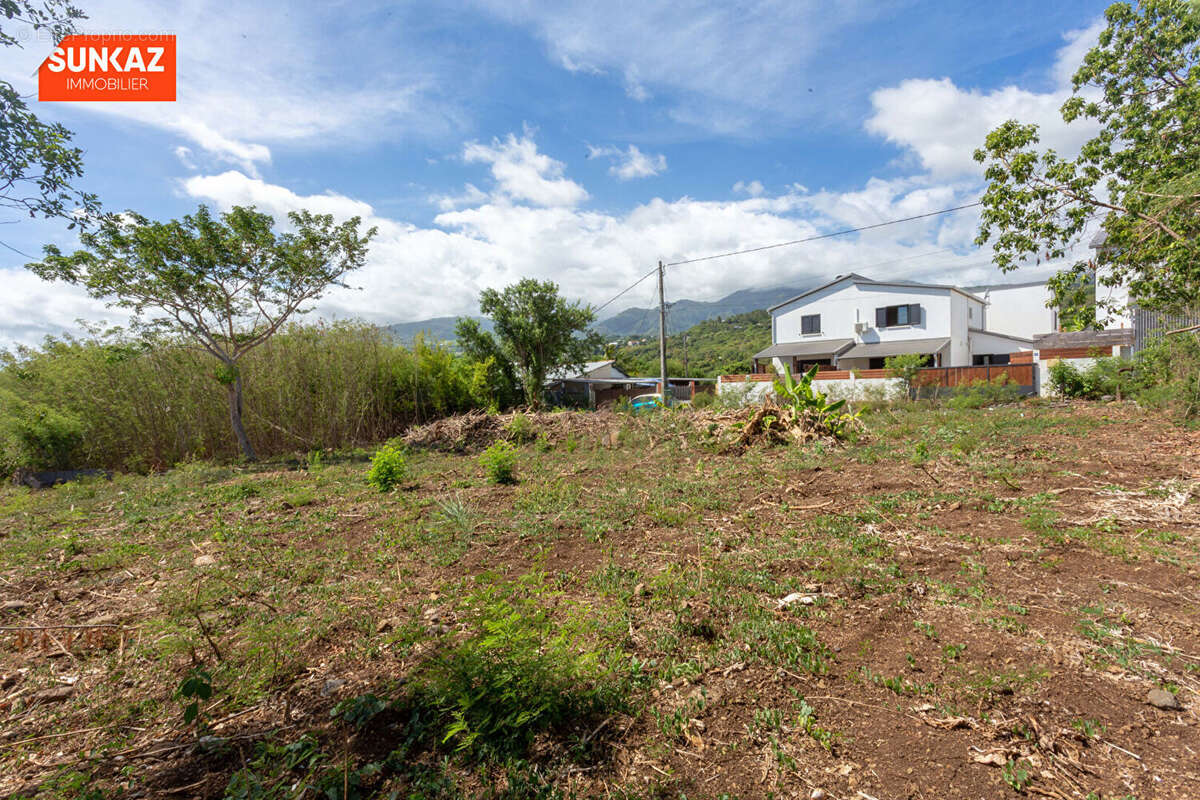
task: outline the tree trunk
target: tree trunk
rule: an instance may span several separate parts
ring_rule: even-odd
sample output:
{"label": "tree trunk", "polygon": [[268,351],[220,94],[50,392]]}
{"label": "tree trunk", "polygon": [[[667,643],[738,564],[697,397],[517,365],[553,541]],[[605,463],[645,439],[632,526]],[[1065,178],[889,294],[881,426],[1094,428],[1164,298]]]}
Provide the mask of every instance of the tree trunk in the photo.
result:
{"label": "tree trunk", "polygon": [[244,458],[248,461],[256,461],[257,457],[245,431],[242,420],[242,410],[243,402],[242,381],[239,373],[231,382],[226,385],[230,408],[231,424]]}

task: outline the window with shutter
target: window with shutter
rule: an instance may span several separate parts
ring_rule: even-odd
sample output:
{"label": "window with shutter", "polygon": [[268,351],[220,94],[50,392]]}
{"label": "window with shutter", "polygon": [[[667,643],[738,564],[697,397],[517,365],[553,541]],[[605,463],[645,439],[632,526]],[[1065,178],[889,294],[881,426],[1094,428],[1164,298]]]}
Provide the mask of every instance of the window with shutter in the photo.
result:
{"label": "window with shutter", "polygon": [[817,334],[821,331],[819,314],[801,316],[801,321],[802,335]]}
{"label": "window with shutter", "polygon": [[906,304],[886,307],[880,307],[876,309],[876,327],[880,328],[913,325],[920,324],[921,308],[919,304]]}

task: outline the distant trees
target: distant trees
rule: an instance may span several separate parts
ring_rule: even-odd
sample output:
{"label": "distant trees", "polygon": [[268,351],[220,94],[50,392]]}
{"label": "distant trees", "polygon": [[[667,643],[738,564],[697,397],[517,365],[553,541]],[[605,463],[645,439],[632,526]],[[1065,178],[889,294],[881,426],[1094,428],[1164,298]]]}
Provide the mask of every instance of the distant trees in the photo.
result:
{"label": "distant trees", "polygon": [[239,366],[247,353],[267,341],[293,315],[332,286],[341,285],[345,274],[363,265],[374,227],[360,237],[357,216],[336,226],[331,215],[315,215],[305,211],[288,214],[295,232],[275,234],[273,218],[252,208],[236,207],[216,218],[203,206],[194,214],[166,222],[153,222],[133,212],[105,217],[95,230],[80,234],[85,248],[67,256],[52,244],[45,247],[45,260],[27,266],[41,277],[83,286],[93,297],[111,299],[114,306],[130,309],[140,326],[186,336],[219,362],[215,377],[226,387],[231,425],[245,459],[257,458],[243,425],[243,377]]}
{"label": "distant trees", "polygon": [[598,347],[598,337],[584,334],[596,317],[590,307],[578,302],[568,302],[558,294],[558,285],[552,282],[524,279],[500,291],[487,288],[480,295],[480,312],[493,320],[494,334],[483,330],[475,320],[463,318],[457,322],[456,334],[459,345],[467,356],[481,362],[490,360],[499,367],[500,376],[514,391],[518,386],[526,403],[535,409],[542,406],[546,377],[553,369],[580,367]]}
{"label": "distant trees", "polygon": [[[1030,257],[1062,258],[1099,217],[1108,238],[1097,256],[1101,285],[1127,286],[1139,305],[1152,308],[1196,307],[1200,297],[1200,3],[1183,0],[1143,0],[1138,4],[1115,3],[1105,11],[1108,24],[1073,76],[1074,95],[1061,107],[1062,118],[1070,124],[1089,120],[1100,128],[1075,158],[1065,158],[1052,150],[1039,150],[1038,126],[1010,120],[989,133],[974,158],[986,166],[987,187],[978,244],[993,242],[996,265],[1008,272]],[[1051,282],[1059,306],[1068,307],[1090,265],[1083,260]]]}

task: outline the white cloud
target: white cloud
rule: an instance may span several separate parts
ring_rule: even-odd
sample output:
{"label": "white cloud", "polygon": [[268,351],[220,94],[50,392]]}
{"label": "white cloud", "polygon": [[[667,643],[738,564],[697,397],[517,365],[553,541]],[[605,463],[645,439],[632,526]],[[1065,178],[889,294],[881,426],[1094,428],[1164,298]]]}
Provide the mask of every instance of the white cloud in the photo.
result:
{"label": "white cloud", "polygon": [[239,165],[244,171],[257,175],[256,162],[270,162],[271,156],[269,148],[264,145],[238,141],[225,136],[201,121],[193,118],[183,117],[173,124],[173,128],[198,145],[217,160]]}
{"label": "white cloud", "polygon": [[865,123],[866,129],[901,147],[925,170],[936,176],[952,176],[979,172],[979,166],[973,159],[974,150],[982,146],[987,132],[1009,119],[1038,124],[1043,145],[1068,154],[1075,152],[1096,130],[1085,120],[1068,125],[1061,119],[1060,108],[1070,94],[1070,78],[1103,27],[1102,21],[1086,28],[1068,33],[1050,74],[1056,85],[1048,92],[1035,92],[1012,85],[989,91],[961,88],[949,79],[907,79],[894,86],[877,90],[870,97],[875,112]]}
{"label": "white cloud", "polygon": [[[808,193],[795,188],[782,195],[718,201],[652,199],[623,213],[603,213],[560,202],[547,203],[542,191],[520,191],[505,177],[497,177],[500,190],[469,205],[440,213],[429,228],[386,217],[362,201],[336,193],[304,195],[232,170],[219,175],[194,177],[181,184],[188,195],[222,208],[250,202],[279,216],[292,209],[311,208],[343,217],[354,214],[380,229],[367,265],[349,281],[365,291],[334,290],[316,309],[325,316],[357,316],[381,323],[476,312],[480,289],[507,285],[524,277],[555,280],[567,295],[600,304],[638,278],[660,257],[668,261],[808,237],[819,233],[941,209],[962,201],[963,186],[931,184],[927,179],[873,180],[857,191]],[[712,300],[747,286],[809,285],[853,269],[891,277],[941,278],[962,283],[996,281],[996,271],[966,243],[978,216],[970,211],[855,235],[674,268],[668,274],[669,296]],[[542,165],[535,177],[552,170],[528,135],[469,147],[481,149],[479,164],[511,163]],[[648,298],[634,292],[626,304],[645,304]]]}
{"label": "white cloud", "polygon": [[527,201],[540,206],[576,206],[589,196],[582,186],[563,176],[564,164],[539,152],[528,130],[521,138],[511,133],[503,139],[493,139],[490,145],[472,142],[464,146],[463,157],[467,163],[480,162],[490,164],[498,195],[514,201]]}
{"label": "white cloud", "polygon": [[457,195],[431,195],[429,199],[441,210],[448,211],[461,207],[481,204],[488,199],[488,195],[472,183],[466,183],[463,192]]}
{"label": "white cloud", "polygon": [[598,147],[588,145],[588,158],[606,158],[613,162],[608,171],[612,175],[623,181],[654,176],[666,170],[667,164],[665,154],[643,154],[637,146],[631,145],[625,150],[612,146]]}
{"label": "white cloud", "polygon": [[[418,11],[397,11],[387,17],[389,27],[381,30],[379,20],[355,19],[378,12],[372,7],[305,5],[303,14],[282,0],[267,0],[252,4],[162,3],[151,0],[115,0],[87,7],[88,18],[79,26],[81,33],[141,30],[178,35],[177,101],[157,103],[71,103],[71,110],[138,122],[179,135],[215,159],[253,173],[255,166],[270,161],[270,145],[326,147],[375,140],[379,137],[440,137],[462,126],[458,110],[438,95],[436,76],[452,68],[448,59],[424,46],[416,26],[408,25],[405,16]],[[13,77],[22,92],[34,92],[37,66],[49,54],[49,43],[36,40],[24,48],[0,48],[0,70]],[[51,105],[37,110],[49,118],[59,112]]]}
{"label": "white cloud", "polygon": [[760,196],[764,193],[765,189],[761,181],[755,180],[748,182],[742,181],[738,181],[733,185],[732,189],[735,194],[745,194],[754,197]]}

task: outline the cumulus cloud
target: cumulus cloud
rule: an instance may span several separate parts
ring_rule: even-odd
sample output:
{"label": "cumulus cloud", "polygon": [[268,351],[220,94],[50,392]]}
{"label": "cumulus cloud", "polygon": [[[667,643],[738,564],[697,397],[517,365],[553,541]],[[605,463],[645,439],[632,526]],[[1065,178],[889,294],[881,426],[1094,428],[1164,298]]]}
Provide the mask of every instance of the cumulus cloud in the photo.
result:
{"label": "cumulus cloud", "polygon": [[464,147],[463,158],[467,163],[489,163],[498,195],[516,201],[527,201],[536,205],[549,207],[578,205],[589,196],[582,186],[563,176],[564,164],[540,152],[528,131],[520,137],[510,133],[503,139],[494,138],[490,144],[471,142]]}
{"label": "cumulus cloud", "polygon": [[738,181],[733,185],[732,189],[735,194],[745,194],[754,197],[760,196],[764,193],[765,189],[761,181],[753,180],[748,182],[742,181]]}
{"label": "cumulus cloud", "polygon": [[625,150],[615,146],[598,147],[588,145],[588,158],[607,158],[613,163],[607,172],[623,181],[654,176],[666,171],[667,165],[665,154],[643,154],[637,146],[631,145]]}
{"label": "cumulus cloud", "polygon": [[[331,317],[359,316],[381,323],[477,312],[478,292],[529,277],[555,280],[567,295],[600,304],[642,275],[659,258],[669,261],[808,237],[819,233],[937,210],[962,201],[963,187],[934,185],[923,179],[874,180],[856,191],[810,193],[797,186],[778,196],[758,196],[726,201],[654,198],[621,213],[602,213],[570,203],[544,201],[558,196],[562,190],[525,190],[529,176],[514,182],[505,171],[495,174],[496,163],[538,165],[532,172],[537,179],[565,180],[528,135],[467,146],[477,157],[470,161],[491,167],[498,190],[484,197],[482,192],[437,215],[430,226],[420,226],[386,216],[362,201],[334,192],[307,195],[234,171],[188,179],[181,184],[186,194],[221,208],[250,202],[279,216],[295,208],[310,208],[343,217],[357,214],[380,230],[366,267],[350,279],[364,291],[335,290],[322,300],[316,312]],[[667,277],[670,296],[711,300],[748,286],[809,285],[846,271],[868,269],[893,277],[948,277],[963,284],[994,281],[997,275],[964,236],[978,218],[970,211],[876,231],[677,268]],[[644,304],[649,299],[633,293],[627,304]]]}
{"label": "cumulus cloud", "polygon": [[1075,152],[1096,130],[1083,120],[1069,125],[1063,122],[1059,110],[1071,92],[1070,79],[1088,49],[1094,45],[1103,24],[1102,20],[1085,28],[1068,33],[1050,72],[1055,87],[1045,92],[1037,92],[1015,86],[1007,86],[988,91],[960,87],[948,78],[934,79],[907,79],[894,86],[877,90],[870,96],[874,112],[865,125],[867,130],[899,146],[923,169],[936,176],[947,177],[979,172],[979,166],[973,159],[974,150],[982,146],[987,132],[1010,118],[1038,124],[1043,144],[1065,153]]}

